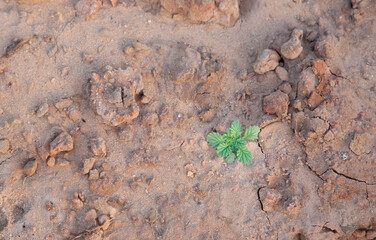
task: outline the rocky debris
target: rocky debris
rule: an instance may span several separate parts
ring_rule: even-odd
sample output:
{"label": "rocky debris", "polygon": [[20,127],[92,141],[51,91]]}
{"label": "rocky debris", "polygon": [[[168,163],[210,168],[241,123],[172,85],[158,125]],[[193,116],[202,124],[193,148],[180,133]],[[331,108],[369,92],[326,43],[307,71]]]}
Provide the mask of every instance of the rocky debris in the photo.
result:
{"label": "rocky debris", "polygon": [[80,105],[78,103],[74,103],[68,107],[67,112],[68,116],[72,121],[77,122],[79,120],[81,120],[81,116],[82,116],[80,109]]}
{"label": "rocky debris", "polygon": [[39,107],[36,112],[36,116],[40,118],[46,115],[49,109],[49,105],[46,103],[44,103],[40,106]]}
{"label": "rocky debris", "polygon": [[253,66],[254,71],[259,74],[263,74],[269,71],[276,69],[279,64],[280,56],[275,50],[270,49],[266,49],[261,53],[263,54],[259,55],[254,65]]}
{"label": "rocky debris", "polygon": [[303,35],[303,30],[298,29],[294,29],[290,40],[285,43],[281,46],[281,52],[282,56],[288,59],[295,59],[300,55],[303,50],[302,43],[301,43]]}
{"label": "rocky debris", "polygon": [[85,217],[85,221],[90,229],[90,227],[95,227],[97,224],[96,220],[97,218],[97,213],[95,209],[91,209],[86,213]]}
{"label": "rocky debris", "polygon": [[227,27],[233,26],[238,19],[240,15],[239,8],[239,4],[238,0],[222,0],[218,1],[212,0],[199,1],[191,0],[186,1],[172,0],[161,0],[161,4],[164,10],[170,14],[174,20],[181,21],[185,21],[191,23],[215,23]]}
{"label": "rocky debris", "polygon": [[66,160],[68,159],[62,158],[57,158],[56,161],[56,166],[62,167],[66,167],[66,166],[70,165],[70,161]]}
{"label": "rocky debris", "polygon": [[136,101],[136,95],[138,95],[142,92],[143,88],[142,78],[140,74],[130,67],[125,70],[120,68],[114,71],[110,66],[102,79],[98,74],[94,74],[91,79],[90,96],[90,101],[93,108],[96,113],[101,116],[105,123],[112,126],[117,126],[125,123],[129,123],[139,115],[139,107]]}
{"label": "rocky debris", "polygon": [[31,176],[36,172],[38,163],[37,164],[37,160],[34,158],[30,158],[32,159],[29,159],[27,163],[25,165],[23,169],[26,176],[30,177]]}
{"label": "rocky debris", "polygon": [[261,188],[259,191],[259,195],[261,203],[262,201],[263,210],[269,212],[269,211],[273,211],[282,198],[282,196],[277,190],[268,188]]}
{"label": "rocky debris", "polygon": [[0,139],[0,153],[4,154],[7,153],[10,147],[10,143],[8,139]]}
{"label": "rocky debris", "polygon": [[263,106],[264,112],[268,113],[269,114],[276,114],[279,118],[283,118],[287,116],[288,107],[289,103],[289,98],[287,94],[277,90],[278,91],[272,93],[264,98],[263,101]]}
{"label": "rocky debris", "polygon": [[98,12],[99,10],[102,6],[102,1],[100,0],[80,0],[76,3],[75,8],[76,10],[78,15],[88,21],[89,20],[93,19]]}
{"label": "rocky debris", "polygon": [[309,98],[307,102],[307,103],[311,110],[312,110],[319,106],[324,100],[324,98],[319,94],[315,91],[314,91]]}
{"label": "rocky debris", "polygon": [[285,82],[281,84],[278,88],[279,90],[288,95],[291,93],[292,89],[291,85],[289,83]]}
{"label": "rocky debris", "polygon": [[315,47],[315,49],[318,55],[323,58],[326,59],[331,59],[335,58],[338,54],[338,50],[340,46],[340,43],[338,39],[334,36],[333,35],[329,35],[319,39],[316,44]]}
{"label": "rocky debris", "polygon": [[356,133],[358,134],[355,134],[350,144],[350,149],[357,155],[367,154],[371,152],[373,150],[374,146],[374,138],[371,134],[367,133],[360,133],[362,134]]}
{"label": "rocky debris", "polygon": [[73,138],[66,132],[61,132],[50,144],[50,153],[51,155],[55,155],[61,152],[71,151],[73,148]]}
{"label": "rocky debris", "polygon": [[105,157],[107,152],[106,144],[105,140],[101,137],[97,137],[99,138],[94,138],[90,140],[90,149],[93,155],[96,156],[101,157]]}
{"label": "rocky debris", "polygon": [[329,128],[329,124],[325,121],[319,118],[312,118],[310,119],[306,114],[302,112],[298,112],[293,115],[293,117],[292,126],[295,132],[296,140],[301,141],[306,141],[315,138],[321,137],[326,133]]}
{"label": "rocky debris", "polygon": [[312,68],[307,68],[302,72],[300,76],[300,80],[298,84],[298,88],[297,95],[298,93],[298,98],[303,99],[306,97],[310,96],[310,95],[315,89],[318,83],[318,80],[315,74],[314,73]]}
{"label": "rocky debris", "polygon": [[356,24],[359,25],[365,22],[376,19],[376,2],[372,0],[351,0],[353,12],[353,17],[355,21]]}
{"label": "rocky debris", "polygon": [[88,174],[93,167],[96,161],[96,158],[88,158],[84,160],[82,173],[84,174]]}
{"label": "rocky debris", "polygon": [[288,72],[285,68],[278,66],[275,70],[276,73],[279,79],[283,81],[289,81],[289,76]]}
{"label": "rocky debris", "polygon": [[[111,195],[119,189],[122,183],[121,177],[117,174],[112,173],[110,174],[107,172],[101,172],[100,174],[100,178],[93,180],[90,181],[90,189],[94,194],[103,195]],[[92,169],[89,173],[89,178],[92,170],[93,171]]]}
{"label": "rocky debris", "polygon": [[55,166],[56,162],[56,161],[55,157],[51,156],[49,158],[48,156],[47,162],[46,162],[48,167],[52,167],[51,168]]}
{"label": "rocky debris", "polygon": [[313,68],[312,68],[319,81],[318,85],[316,86],[316,90],[320,95],[324,96],[331,92],[332,88],[330,81],[331,79],[332,81],[333,76],[328,65],[327,65],[325,61],[321,60],[315,60],[313,64]]}
{"label": "rocky debris", "polygon": [[47,150],[44,146],[40,146],[42,147],[38,147],[37,150],[38,155],[42,161],[46,161],[49,156],[49,154]]}

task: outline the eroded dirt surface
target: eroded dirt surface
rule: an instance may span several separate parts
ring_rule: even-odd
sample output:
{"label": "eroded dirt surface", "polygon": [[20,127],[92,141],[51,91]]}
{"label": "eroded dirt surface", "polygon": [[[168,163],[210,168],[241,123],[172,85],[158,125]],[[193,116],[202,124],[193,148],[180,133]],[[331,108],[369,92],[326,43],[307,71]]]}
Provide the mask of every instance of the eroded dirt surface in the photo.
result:
{"label": "eroded dirt surface", "polygon": [[[0,170],[0,239],[83,239],[87,240],[160,239],[376,239],[376,43],[376,3],[372,0],[293,1],[289,0],[217,0],[194,1],[164,0],[0,0]],[[237,161],[229,165],[204,141],[210,131],[224,132],[234,119],[245,125],[260,125],[261,131],[258,140],[247,144],[254,156],[253,164],[246,166]]]}

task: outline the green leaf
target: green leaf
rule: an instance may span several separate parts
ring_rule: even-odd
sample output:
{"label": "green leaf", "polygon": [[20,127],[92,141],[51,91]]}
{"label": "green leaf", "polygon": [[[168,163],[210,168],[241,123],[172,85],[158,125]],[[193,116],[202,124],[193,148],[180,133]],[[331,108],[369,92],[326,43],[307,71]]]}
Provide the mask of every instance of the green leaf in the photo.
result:
{"label": "green leaf", "polygon": [[243,138],[245,139],[254,140],[258,139],[258,135],[260,131],[260,128],[257,126],[252,126],[246,129],[246,130]]}
{"label": "green leaf", "polygon": [[242,125],[238,122],[240,121],[234,121],[231,126],[230,131],[230,132],[233,137],[237,137],[242,135],[241,134],[243,130]]}
{"label": "green leaf", "polygon": [[242,147],[241,149],[240,147],[237,153],[237,157],[241,163],[242,162],[245,165],[250,165],[252,162],[253,157],[251,152],[246,148]]}
{"label": "green leaf", "polygon": [[230,153],[232,154],[228,155],[226,159],[225,158],[226,163],[230,164],[230,163],[234,162],[235,158],[236,160],[236,155],[234,153]]}
{"label": "green leaf", "polygon": [[223,157],[227,157],[232,152],[231,149],[230,145],[227,143],[222,143],[218,146],[217,151],[218,156]]}
{"label": "green leaf", "polygon": [[234,144],[236,147],[244,147],[248,144],[247,143],[244,139],[239,139],[235,141]]}
{"label": "green leaf", "polygon": [[208,134],[207,139],[206,139],[209,145],[215,148],[217,148],[220,144],[224,142],[224,140],[221,134],[215,132],[211,132],[213,133]]}

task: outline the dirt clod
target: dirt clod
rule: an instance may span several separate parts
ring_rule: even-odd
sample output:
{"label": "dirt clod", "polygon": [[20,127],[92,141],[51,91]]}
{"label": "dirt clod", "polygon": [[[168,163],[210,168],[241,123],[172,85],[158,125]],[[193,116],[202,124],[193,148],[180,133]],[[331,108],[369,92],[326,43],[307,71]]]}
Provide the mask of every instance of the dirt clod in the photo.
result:
{"label": "dirt clod", "polygon": [[107,149],[105,140],[101,137],[97,137],[99,138],[94,138],[90,140],[90,149],[93,155],[96,156],[101,157],[105,157],[107,153]]}
{"label": "dirt clod", "polygon": [[263,106],[264,112],[268,113],[269,114],[276,114],[279,118],[283,118],[287,116],[288,107],[289,103],[289,98],[287,94],[282,92],[278,90],[279,91],[274,92],[263,99]]}
{"label": "dirt clod", "polygon": [[302,44],[301,43],[303,36],[303,30],[299,29],[294,29],[291,36],[291,39],[285,43],[281,46],[281,52],[282,56],[288,59],[295,59],[300,55],[303,50]]}
{"label": "dirt clod", "polygon": [[254,65],[253,66],[254,71],[259,74],[263,74],[269,71],[271,71],[275,69],[279,64],[280,57],[278,53],[274,50],[270,49],[265,49],[262,53],[257,59]]}
{"label": "dirt clod", "polygon": [[73,138],[66,132],[61,132],[50,144],[50,153],[51,155],[55,155],[61,152],[70,151],[73,149]]}
{"label": "dirt clod", "polygon": [[374,144],[374,138],[371,134],[367,133],[364,133],[360,134],[356,134],[350,144],[350,149],[357,155],[367,154],[371,152],[373,150]]}

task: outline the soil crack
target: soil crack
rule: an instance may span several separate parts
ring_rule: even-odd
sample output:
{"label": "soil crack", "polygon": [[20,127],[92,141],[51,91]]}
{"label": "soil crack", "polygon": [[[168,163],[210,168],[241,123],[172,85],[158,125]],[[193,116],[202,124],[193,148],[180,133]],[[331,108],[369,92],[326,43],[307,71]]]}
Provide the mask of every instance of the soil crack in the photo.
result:
{"label": "soil crack", "polygon": [[[376,185],[376,183],[367,183],[366,181],[357,179],[353,177],[349,176],[339,172],[336,170],[332,168],[329,168],[329,170],[331,170],[338,175],[342,176],[348,179],[359,182],[364,183],[367,185]],[[326,171],[323,173],[324,174]]]}
{"label": "soil crack", "polygon": [[268,212],[264,210],[264,208],[263,204],[261,200],[260,194],[260,190],[263,188],[266,188],[264,187],[260,187],[259,189],[258,187],[257,194],[258,200],[260,204],[261,209],[266,215],[266,217],[270,227],[272,227],[268,214]]}

